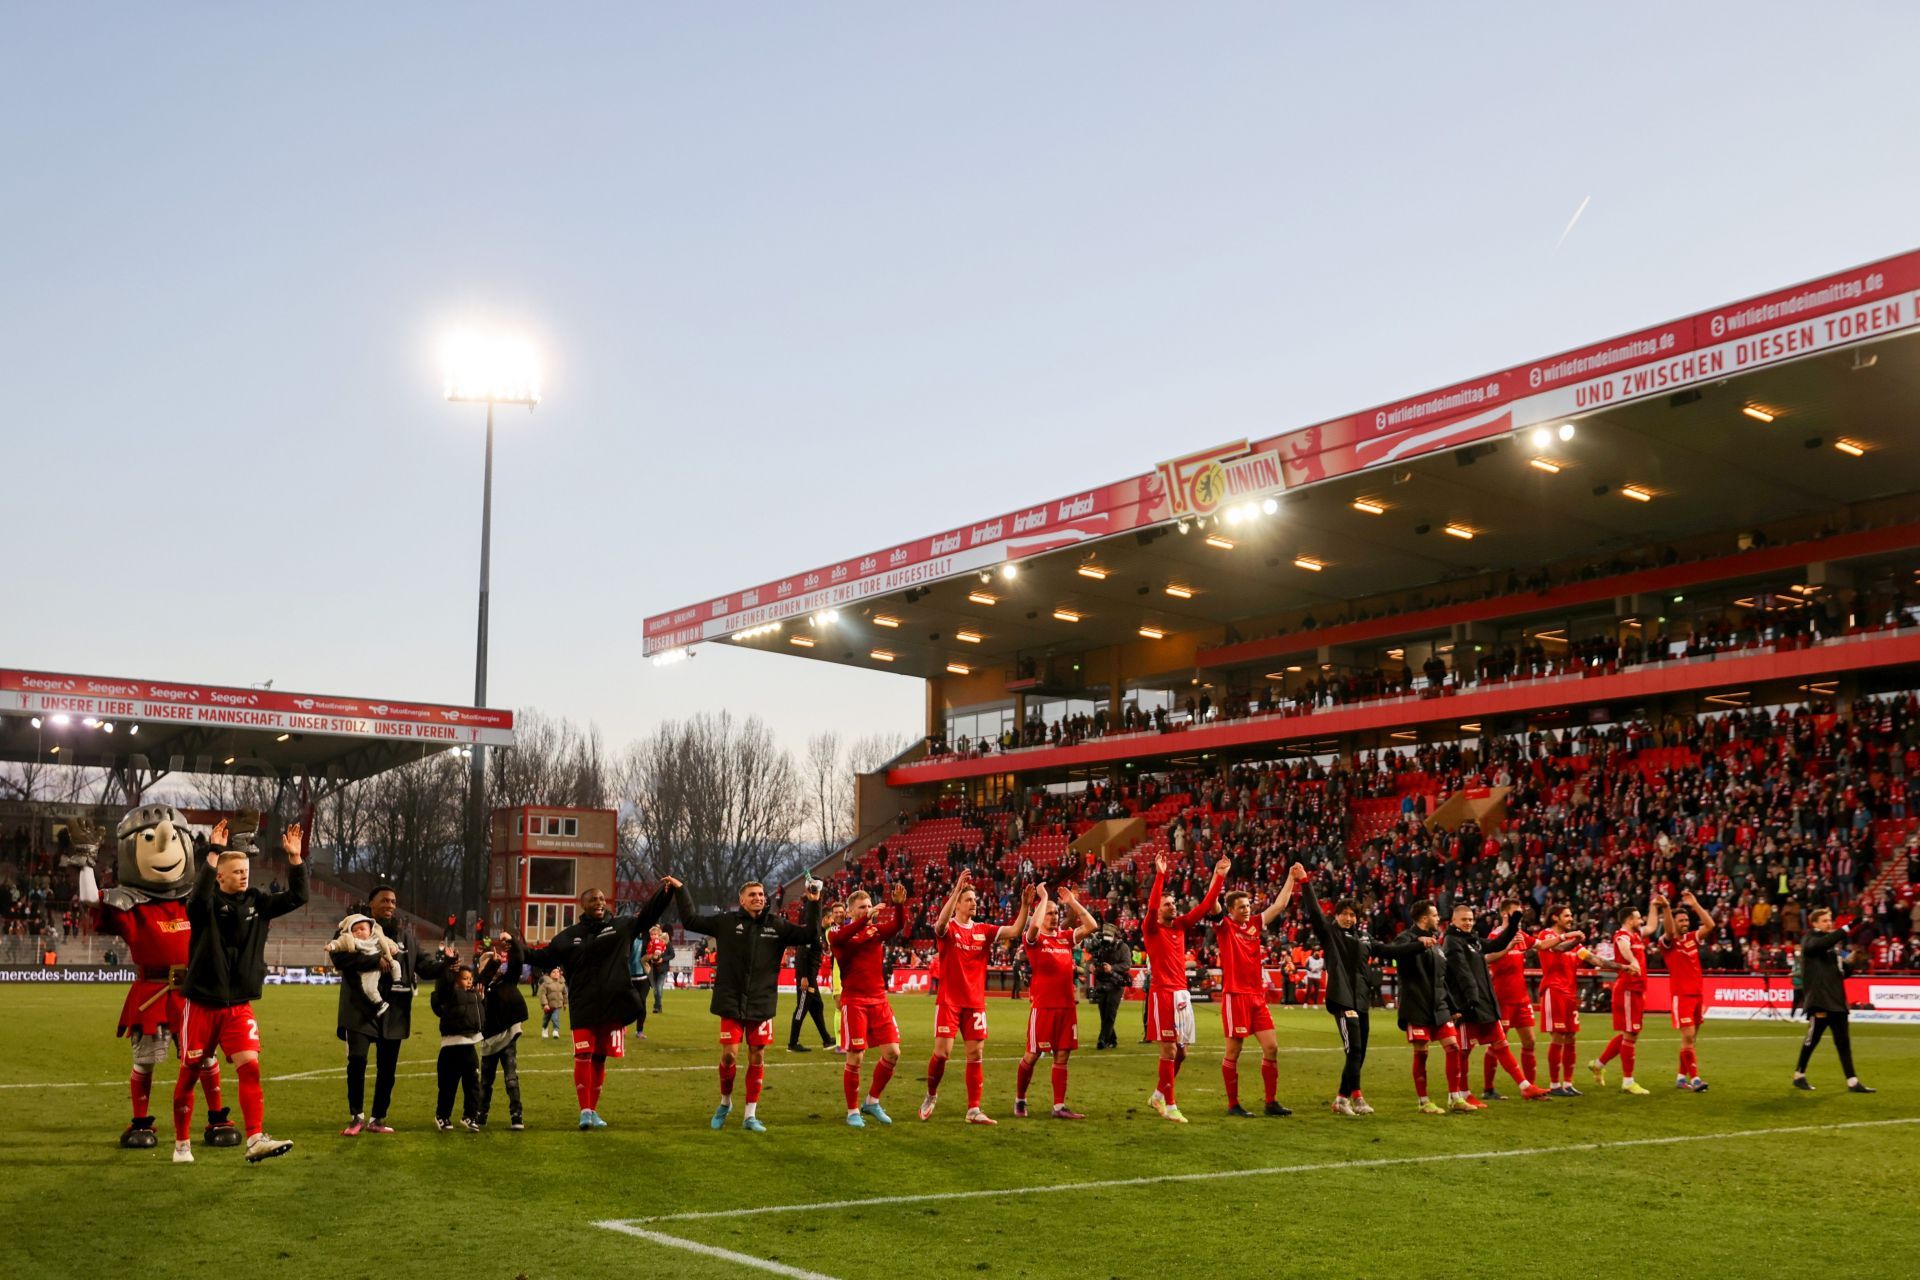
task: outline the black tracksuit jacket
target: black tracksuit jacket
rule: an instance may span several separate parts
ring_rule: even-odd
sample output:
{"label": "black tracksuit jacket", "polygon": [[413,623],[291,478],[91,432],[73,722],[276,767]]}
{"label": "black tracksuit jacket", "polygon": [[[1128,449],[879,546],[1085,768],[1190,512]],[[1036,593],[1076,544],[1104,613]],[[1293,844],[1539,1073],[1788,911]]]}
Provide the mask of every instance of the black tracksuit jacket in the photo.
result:
{"label": "black tracksuit jacket", "polygon": [[806,901],[802,922],[794,925],[777,916],[770,905],[755,917],[738,908],[705,915],[699,914],[684,886],[676,894],[681,922],[686,929],[712,937],[718,950],[710,1012],[749,1026],[770,1020],[776,1012],[778,978],[781,960],[787,947],[803,945],[819,937],[819,900]]}
{"label": "black tracksuit jacket", "polygon": [[1325,1004],[1330,1008],[1366,1010],[1371,1007],[1372,989],[1368,980],[1367,957],[1379,952],[1368,934],[1360,930],[1342,929],[1325,913],[1310,884],[1302,884],[1302,900],[1311,925],[1321,943],[1326,965],[1326,987]]}
{"label": "black tracksuit jacket", "polygon": [[186,905],[191,931],[188,965],[182,991],[189,1000],[205,1007],[231,1007],[260,997],[266,971],[264,955],[271,920],[296,910],[308,900],[305,863],[289,865],[288,888],[277,895],[252,887],[239,894],[226,894],[219,889],[213,864],[202,865]]}
{"label": "black tracksuit jacket", "polygon": [[628,962],[633,941],[662,917],[672,897],[664,887],[657,889],[637,915],[615,918],[583,919],[554,936],[545,947],[535,949],[522,958],[541,972],[557,966],[564,971],[568,985],[571,1026],[578,1028],[619,1028],[634,1022],[640,1013]]}
{"label": "black tracksuit jacket", "polygon": [[1465,1022],[1476,1024],[1498,1022],[1500,1015],[1485,955],[1486,951],[1504,951],[1520,930],[1520,917],[1517,912],[1501,930],[1490,938],[1483,938],[1473,931],[1461,932],[1449,927],[1444,934],[1445,972],[1449,999],[1458,1017]]}
{"label": "black tracksuit jacket", "polygon": [[1373,954],[1396,960],[1398,977],[1397,996],[1397,1023],[1400,1028],[1440,1026],[1451,1021],[1454,1011],[1450,1002],[1445,977],[1445,959],[1442,947],[1427,948],[1421,939],[1438,936],[1409,928],[1396,937],[1393,942],[1375,948]]}

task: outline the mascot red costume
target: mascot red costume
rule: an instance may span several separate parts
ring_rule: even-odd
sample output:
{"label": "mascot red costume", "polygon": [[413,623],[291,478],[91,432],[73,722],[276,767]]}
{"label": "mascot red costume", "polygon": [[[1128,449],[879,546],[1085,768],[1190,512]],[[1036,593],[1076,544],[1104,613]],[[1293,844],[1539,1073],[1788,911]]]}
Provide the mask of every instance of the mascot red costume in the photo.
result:
{"label": "mascot red costume", "polygon": [[[149,1101],[154,1067],[167,1057],[170,1042],[177,1055],[184,1002],[179,987],[187,965],[190,933],[186,905],[196,868],[194,840],[185,816],[172,807],[158,804],[138,807],[125,814],[117,829],[116,885],[101,893],[88,855],[79,876],[79,898],[93,913],[96,930],[123,938],[137,975],[121,1008],[117,1035],[129,1038],[132,1049],[130,1088],[132,1119],[119,1142],[125,1148],[153,1148],[159,1143]],[[240,1135],[223,1106],[218,1064],[209,1057],[199,1071],[208,1109],[205,1139],[212,1146],[239,1146]],[[99,827],[77,822],[69,831],[75,845],[84,855],[96,853],[104,833]]]}

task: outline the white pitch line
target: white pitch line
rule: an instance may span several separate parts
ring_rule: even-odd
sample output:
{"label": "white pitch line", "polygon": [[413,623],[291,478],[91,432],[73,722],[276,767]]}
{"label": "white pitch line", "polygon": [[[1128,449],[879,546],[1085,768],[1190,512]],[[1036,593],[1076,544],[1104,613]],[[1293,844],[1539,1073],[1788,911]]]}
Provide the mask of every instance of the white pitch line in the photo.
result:
{"label": "white pitch line", "polygon": [[648,1230],[623,1221],[607,1221],[592,1224],[598,1227],[622,1233],[658,1244],[757,1269],[796,1280],[835,1280],[822,1273],[803,1269],[667,1234]]}
{"label": "white pitch line", "polygon": [[902,1205],[959,1200],[1053,1194],[1335,1171],[1417,1165],[1452,1161],[1525,1157],[1634,1148],[1768,1136],[1920,1124],[1920,1116],[1880,1120],[1762,1128],[1707,1134],[1681,1135],[1555,1146],[1422,1155],[1140,1177],[1024,1187],[960,1191],[682,1213],[592,1223],[610,1230],[625,1230],[630,1224],[675,1222],[746,1217],[769,1214]]}

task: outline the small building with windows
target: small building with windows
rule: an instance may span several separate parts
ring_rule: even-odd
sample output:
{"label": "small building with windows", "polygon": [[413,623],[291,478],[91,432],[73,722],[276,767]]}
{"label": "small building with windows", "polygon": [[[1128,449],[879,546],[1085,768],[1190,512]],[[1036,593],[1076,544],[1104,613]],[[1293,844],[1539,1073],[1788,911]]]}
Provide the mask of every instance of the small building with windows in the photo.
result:
{"label": "small building with windows", "polygon": [[543,943],[577,920],[579,895],[595,887],[614,897],[618,825],[618,812],[611,809],[527,806],[494,809],[491,814],[487,931],[510,928],[531,943]]}

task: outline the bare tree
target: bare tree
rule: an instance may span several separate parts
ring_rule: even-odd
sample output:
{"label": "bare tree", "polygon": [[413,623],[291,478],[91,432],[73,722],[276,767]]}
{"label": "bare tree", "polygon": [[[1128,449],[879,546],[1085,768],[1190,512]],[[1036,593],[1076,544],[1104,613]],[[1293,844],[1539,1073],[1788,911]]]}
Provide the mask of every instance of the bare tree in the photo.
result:
{"label": "bare tree", "polygon": [[837,731],[828,730],[809,737],[801,764],[807,813],[807,831],[820,857],[840,846],[848,837],[852,823],[852,790],[841,737]]}
{"label": "bare tree", "polygon": [[515,746],[508,748],[494,748],[487,751],[489,803],[493,808],[544,805],[596,808],[608,807],[612,790],[611,767],[597,727],[578,728],[570,721],[529,709],[516,712]]}

